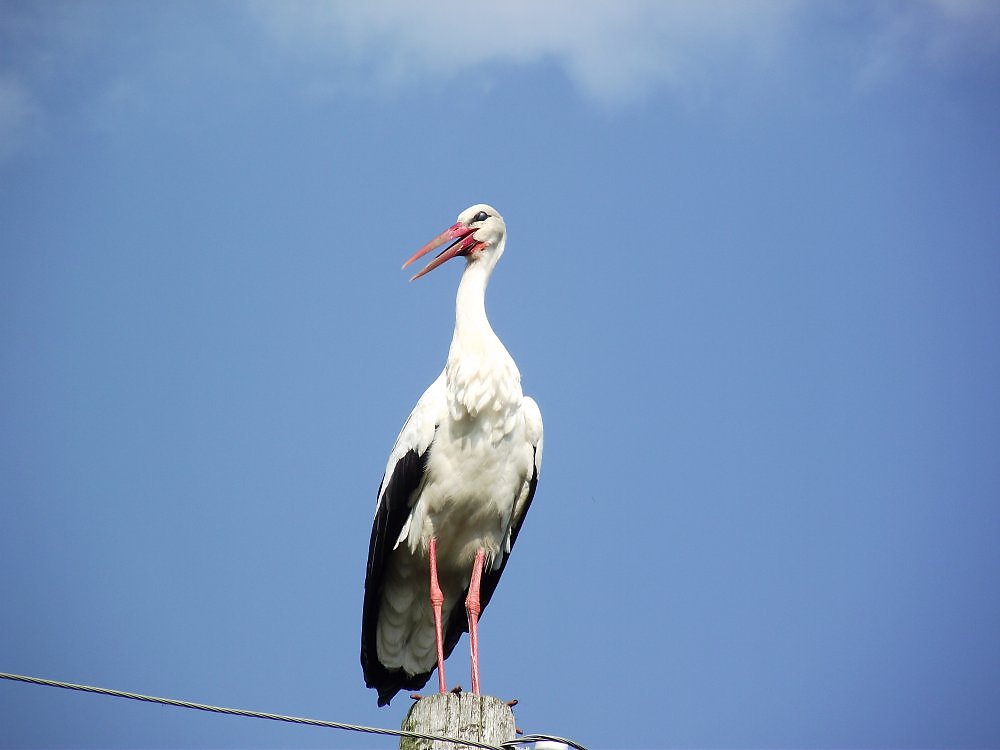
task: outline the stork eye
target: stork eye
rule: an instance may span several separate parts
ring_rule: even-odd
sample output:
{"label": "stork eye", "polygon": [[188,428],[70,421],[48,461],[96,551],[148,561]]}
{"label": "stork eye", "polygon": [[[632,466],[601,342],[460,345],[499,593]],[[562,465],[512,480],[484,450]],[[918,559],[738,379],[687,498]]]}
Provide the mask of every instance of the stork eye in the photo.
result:
{"label": "stork eye", "polygon": [[478,222],[485,221],[489,216],[485,211],[481,211],[475,215],[472,220],[474,222]]}

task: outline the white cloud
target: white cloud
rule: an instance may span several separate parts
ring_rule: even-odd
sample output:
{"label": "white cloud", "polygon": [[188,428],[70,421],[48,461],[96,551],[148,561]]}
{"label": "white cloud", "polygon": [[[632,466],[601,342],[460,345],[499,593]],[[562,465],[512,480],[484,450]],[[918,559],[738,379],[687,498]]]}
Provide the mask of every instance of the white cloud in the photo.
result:
{"label": "white cloud", "polygon": [[498,68],[546,65],[563,73],[584,99],[611,107],[665,95],[683,102],[724,102],[762,91],[786,92],[785,84],[821,90],[833,81],[848,89],[876,90],[914,72],[962,70],[996,62],[1000,41],[1000,3],[996,0],[883,0],[864,3],[822,2],[818,0],[487,0],[382,0],[366,3],[343,0],[300,0],[284,3],[250,0],[245,4],[213,6],[218,17],[207,31],[193,22],[189,5],[55,2],[17,6],[18,12],[0,13],[0,46],[6,50],[6,68],[0,71],[0,160],[22,150],[44,129],[58,135],[67,123],[112,131],[133,112],[152,112],[170,95],[182,100],[190,95],[189,81],[224,81],[223,89],[249,85],[260,72],[298,81],[305,92],[325,98],[342,89],[389,96],[412,84],[451,86],[459,94],[490,86]]}
{"label": "white cloud", "polygon": [[425,76],[454,78],[478,66],[493,63],[522,65],[551,60],[560,66],[586,96],[605,103],[637,98],[659,87],[685,88],[712,56],[722,60],[766,57],[777,30],[782,29],[796,5],[792,0],[758,0],[739,2],[712,0],[681,4],[643,0],[620,0],[616,3],[518,0],[476,3],[442,0],[419,3],[396,0],[373,3],[311,1],[290,4],[258,3],[253,6],[256,17],[293,54],[319,54],[347,61],[367,71],[381,84],[400,85]]}
{"label": "white cloud", "polygon": [[883,83],[911,66],[945,66],[969,53],[969,39],[992,52],[1000,45],[1000,4],[992,0],[908,0],[850,5],[784,0],[705,0],[686,2],[623,0],[616,2],[510,0],[499,2],[385,0],[375,3],[309,0],[293,3],[261,2],[252,5],[254,16],[287,54],[334,60],[349,68],[350,75],[390,89],[430,78],[461,84],[461,76],[489,64],[525,65],[547,60],[559,66],[587,98],[609,104],[631,101],[663,91],[700,98],[727,94],[741,83],[766,80],[780,70],[801,66],[802,55],[809,56],[819,37],[860,34],[862,47],[855,49],[844,73],[862,84]]}

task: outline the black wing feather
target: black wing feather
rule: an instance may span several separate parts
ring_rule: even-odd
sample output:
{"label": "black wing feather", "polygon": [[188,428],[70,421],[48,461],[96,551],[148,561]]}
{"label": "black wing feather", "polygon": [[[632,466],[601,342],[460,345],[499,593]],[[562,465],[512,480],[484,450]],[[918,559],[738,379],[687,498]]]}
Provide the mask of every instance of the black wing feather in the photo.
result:
{"label": "black wing feather", "polygon": [[410,511],[410,499],[422,480],[426,467],[429,449],[420,454],[411,449],[397,463],[383,492],[373,524],[370,541],[364,595],[361,647],[361,662],[367,687],[376,689],[379,695],[378,702],[380,706],[387,704],[400,689],[420,689],[431,674],[408,676],[403,670],[391,670],[382,665],[377,656],[376,635],[383,590],[386,561],[402,530]]}

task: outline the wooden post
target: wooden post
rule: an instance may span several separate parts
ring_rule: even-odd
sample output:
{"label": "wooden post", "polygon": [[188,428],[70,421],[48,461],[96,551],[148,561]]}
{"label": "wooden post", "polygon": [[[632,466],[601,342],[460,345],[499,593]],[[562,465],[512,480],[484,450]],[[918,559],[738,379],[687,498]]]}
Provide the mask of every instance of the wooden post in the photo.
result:
{"label": "wooden post", "polygon": [[[515,737],[514,717],[510,707],[498,698],[463,692],[428,695],[415,702],[402,723],[401,730],[471,740],[497,746]],[[470,750],[469,746],[443,742],[404,737],[400,741],[400,750]]]}

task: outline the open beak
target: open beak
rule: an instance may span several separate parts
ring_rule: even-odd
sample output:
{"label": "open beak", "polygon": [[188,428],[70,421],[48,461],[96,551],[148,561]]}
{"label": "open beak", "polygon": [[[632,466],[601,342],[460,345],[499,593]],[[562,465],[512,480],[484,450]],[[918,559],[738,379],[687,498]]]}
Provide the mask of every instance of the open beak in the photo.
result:
{"label": "open beak", "polygon": [[404,269],[418,259],[452,239],[453,243],[443,250],[419,272],[410,279],[412,281],[426,274],[456,256],[464,256],[486,245],[474,239],[473,234],[476,230],[461,223],[456,223],[429,242],[421,248],[402,265]]}

